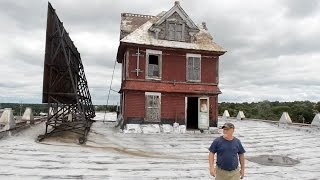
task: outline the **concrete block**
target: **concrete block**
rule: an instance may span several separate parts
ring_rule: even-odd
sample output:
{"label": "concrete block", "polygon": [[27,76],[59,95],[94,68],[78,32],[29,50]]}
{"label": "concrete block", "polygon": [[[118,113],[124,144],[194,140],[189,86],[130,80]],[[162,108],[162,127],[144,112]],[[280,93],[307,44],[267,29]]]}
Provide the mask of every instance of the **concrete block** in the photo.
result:
{"label": "concrete block", "polygon": [[123,131],[125,133],[142,133],[142,131],[140,125],[141,124],[126,124],[126,125]]}
{"label": "concrete block", "polygon": [[179,128],[179,133],[183,133],[182,134],[186,133],[186,125],[180,125]]}
{"label": "concrete block", "polygon": [[311,124],[313,126],[319,126],[320,128],[320,113],[318,114],[316,114]]}
{"label": "concrete block", "polygon": [[42,116],[48,116],[48,114],[43,112],[40,112],[39,115]]}
{"label": "concrete block", "polygon": [[209,127],[209,132],[212,134],[220,134],[219,128],[217,127]]}
{"label": "concrete block", "polygon": [[173,126],[169,124],[165,124],[161,125],[161,131],[164,133],[172,133],[173,131]]}
{"label": "concrete block", "polygon": [[179,133],[180,129],[179,131],[179,123],[175,122],[173,125],[173,132],[175,133]]}
{"label": "concrete block", "polygon": [[226,120],[226,119],[230,118],[230,114],[229,114],[228,110],[225,110],[223,114],[222,119]]}
{"label": "concrete block", "polygon": [[142,133],[147,134],[161,133],[160,132],[160,125],[158,124],[143,124],[145,125],[141,125]]}
{"label": "concrete block", "polygon": [[283,113],[279,121],[279,123],[286,124],[292,124],[292,121],[288,113],[287,112],[283,112]]}
{"label": "concrete block", "polygon": [[25,121],[29,121],[30,124],[34,124],[34,116],[32,110],[32,108],[28,107],[27,107],[22,117],[22,120]]}
{"label": "concrete block", "polygon": [[16,123],[14,118],[12,109],[10,108],[5,108],[5,109],[1,116],[0,120],[0,124],[3,124],[4,126],[3,130],[8,130],[12,129],[16,127]]}
{"label": "concrete block", "polygon": [[50,107],[49,110],[49,115],[52,116],[55,114],[56,110],[54,108]]}
{"label": "concrete block", "polygon": [[237,117],[236,116],[237,120],[243,120],[245,117],[244,113],[242,112],[244,111],[239,111]]}

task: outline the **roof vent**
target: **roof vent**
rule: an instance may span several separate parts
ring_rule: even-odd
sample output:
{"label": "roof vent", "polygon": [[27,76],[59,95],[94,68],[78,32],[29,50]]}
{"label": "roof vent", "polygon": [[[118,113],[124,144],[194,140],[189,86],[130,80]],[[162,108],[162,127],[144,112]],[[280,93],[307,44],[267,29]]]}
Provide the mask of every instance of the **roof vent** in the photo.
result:
{"label": "roof vent", "polygon": [[175,5],[179,5],[181,3],[179,1],[175,1]]}

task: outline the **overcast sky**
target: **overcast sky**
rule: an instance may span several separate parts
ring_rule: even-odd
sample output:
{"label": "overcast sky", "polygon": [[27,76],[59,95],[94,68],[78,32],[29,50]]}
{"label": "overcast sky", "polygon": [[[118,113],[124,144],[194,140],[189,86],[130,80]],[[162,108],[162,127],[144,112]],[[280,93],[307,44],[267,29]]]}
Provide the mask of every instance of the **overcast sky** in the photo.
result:
{"label": "overcast sky", "polygon": [[[204,21],[213,37],[215,42],[225,48],[228,52],[220,58],[220,88],[223,93],[219,97],[219,102],[253,102],[265,100],[276,101],[290,101],[301,100],[320,101],[320,1],[316,0],[303,1],[299,0],[197,0],[181,0],[180,4],[195,23],[199,24]],[[106,104],[113,67],[119,42],[120,20],[120,14],[124,12],[153,15],[169,10],[174,5],[174,0],[118,0],[114,1],[100,0],[53,0],[52,4],[79,51],[83,62],[93,104]],[[0,103],[8,102],[41,103],[42,97],[43,70],[47,8],[47,1],[41,0],[0,0],[0,99]],[[118,91],[120,87],[121,73],[120,64],[117,64],[112,89]],[[111,91],[109,104],[117,104],[120,96],[116,93]]]}

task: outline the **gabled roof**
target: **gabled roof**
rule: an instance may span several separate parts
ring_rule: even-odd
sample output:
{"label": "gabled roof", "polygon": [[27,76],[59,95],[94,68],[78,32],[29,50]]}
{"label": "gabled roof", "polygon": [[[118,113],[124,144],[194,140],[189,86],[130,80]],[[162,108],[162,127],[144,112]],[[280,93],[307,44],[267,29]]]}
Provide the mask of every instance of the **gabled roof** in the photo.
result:
{"label": "gabled roof", "polygon": [[156,22],[155,21],[155,25],[160,25],[162,23],[173,14],[175,13],[175,12],[179,14],[180,16],[186,23],[191,29],[198,29],[198,27],[196,25],[190,18],[182,8],[180,5],[179,1],[176,1],[174,6],[168,11]]}
{"label": "gabled roof", "polygon": [[218,52],[222,52],[222,53],[226,52],[225,50],[214,42],[212,37],[209,33],[203,26],[199,26],[199,30],[201,30],[194,36],[196,36],[196,40],[192,43],[176,41],[171,41],[159,39],[155,39],[151,33],[147,30],[153,25],[153,19],[151,19],[131,33],[119,41],[122,43],[130,43],[134,44],[147,45],[163,47],[174,48],[188,49],[195,50],[211,51]]}
{"label": "gabled roof", "polygon": [[146,15],[127,13],[122,13],[121,16],[120,34],[120,39],[124,38],[127,35],[131,33],[142,25],[146,22],[155,17],[155,16]]}
{"label": "gabled roof", "polygon": [[[175,1],[175,4],[169,11],[165,12],[165,11],[155,16],[138,14],[124,13],[121,14],[120,43],[118,50],[117,57],[117,61],[121,63],[122,56],[124,52],[125,44],[133,44],[159,47],[170,48],[186,49],[190,50],[203,51],[215,52],[221,55],[227,51],[213,41],[213,37],[209,33],[205,23],[197,26],[189,17],[181,7],[179,3]],[[155,26],[164,22],[167,18],[171,17],[173,13],[177,13],[186,23],[189,28],[193,30],[194,34],[194,41],[190,42],[173,41],[162,39],[156,39],[154,35],[150,30],[151,27]]]}

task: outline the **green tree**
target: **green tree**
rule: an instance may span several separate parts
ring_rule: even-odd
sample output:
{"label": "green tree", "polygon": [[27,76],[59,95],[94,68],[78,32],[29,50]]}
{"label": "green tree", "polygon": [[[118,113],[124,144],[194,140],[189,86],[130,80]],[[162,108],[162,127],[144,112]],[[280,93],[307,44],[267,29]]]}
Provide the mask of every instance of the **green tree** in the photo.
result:
{"label": "green tree", "polygon": [[320,113],[320,101],[316,103],[315,107],[316,113]]}

